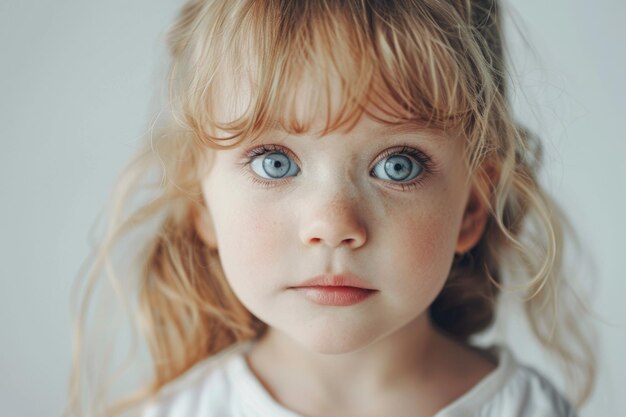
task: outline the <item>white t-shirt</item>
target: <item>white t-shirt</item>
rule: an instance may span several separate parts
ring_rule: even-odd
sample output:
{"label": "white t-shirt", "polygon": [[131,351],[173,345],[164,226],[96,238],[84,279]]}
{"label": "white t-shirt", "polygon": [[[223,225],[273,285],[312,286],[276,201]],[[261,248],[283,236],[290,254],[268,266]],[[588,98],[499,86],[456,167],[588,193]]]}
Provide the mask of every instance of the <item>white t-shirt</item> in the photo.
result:
{"label": "white t-shirt", "polygon": [[[244,355],[254,342],[250,341],[234,345],[220,353],[198,363],[178,378],[162,388],[158,396],[145,406],[142,417],[303,417],[277,402],[267,391],[249,368]],[[503,347],[494,347],[498,360],[498,367],[466,393],[437,413],[434,417],[576,417],[575,410],[553,385],[535,370],[517,362],[510,351]]]}

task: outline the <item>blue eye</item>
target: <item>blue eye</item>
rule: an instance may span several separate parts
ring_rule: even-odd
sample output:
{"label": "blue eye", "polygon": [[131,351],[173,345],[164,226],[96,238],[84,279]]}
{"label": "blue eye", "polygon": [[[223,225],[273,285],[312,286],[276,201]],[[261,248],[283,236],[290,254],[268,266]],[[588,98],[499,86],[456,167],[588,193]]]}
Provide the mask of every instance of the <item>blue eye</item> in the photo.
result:
{"label": "blue eye", "polygon": [[400,181],[408,181],[414,179],[424,171],[424,167],[412,158],[399,154],[393,154],[390,156],[384,158],[376,164],[372,171],[377,176],[385,180]]}
{"label": "blue eye", "polygon": [[[386,150],[371,170],[370,174],[398,186],[403,190],[416,189],[427,176],[436,170],[433,165],[429,156],[417,149],[407,146]],[[289,177],[296,176],[300,171],[296,162],[297,158],[291,151],[279,145],[265,144],[246,152],[244,160],[241,164],[247,174],[251,171],[256,175],[247,175],[254,184],[267,188],[278,186],[285,183]]]}
{"label": "blue eye", "polygon": [[281,179],[291,172],[293,175],[298,174],[299,170],[296,164],[291,162],[290,158],[286,154],[279,152],[272,152],[263,154],[251,160],[250,165],[252,170],[257,174],[263,178],[270,179]]}

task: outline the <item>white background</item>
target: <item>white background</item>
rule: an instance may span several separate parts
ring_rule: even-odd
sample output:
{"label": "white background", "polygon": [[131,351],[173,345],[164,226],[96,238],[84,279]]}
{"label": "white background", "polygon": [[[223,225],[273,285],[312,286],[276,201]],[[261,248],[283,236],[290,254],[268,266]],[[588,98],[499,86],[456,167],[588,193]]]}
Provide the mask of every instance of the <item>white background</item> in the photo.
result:
{"label": "white background", "polygon": [[[165,55],[163,35],[182,2],[159,0],[89,2],[74,0],[3,0],[0,4],[0,215],[0,415],[24,417],[60,415],[63,408],[71,356],[69,289],[89,246],[87,233],[106,201],[113,181],[149,126],[162,83]],[[619,0],[584,1],[580,0],[510,0],[532,49],[522,43],[510,24],[512,51],[524,96],[516,92],[514,100],[521,119],[540,133],[547,146],[546,186],[568,210],[596,267],[587,279],[593,281],[593,307],[598,316],[600,365],[599,384],[589,404],[581,412],[582,417],[626,415],[625,389],[626,385],[626,280],[624,271],[626,224],[626,141],[623,133],[626,116],[626,31],[623,20],[626,15],[626,3]],[[517,352],[526,350],[523,339],[514,347]]]}

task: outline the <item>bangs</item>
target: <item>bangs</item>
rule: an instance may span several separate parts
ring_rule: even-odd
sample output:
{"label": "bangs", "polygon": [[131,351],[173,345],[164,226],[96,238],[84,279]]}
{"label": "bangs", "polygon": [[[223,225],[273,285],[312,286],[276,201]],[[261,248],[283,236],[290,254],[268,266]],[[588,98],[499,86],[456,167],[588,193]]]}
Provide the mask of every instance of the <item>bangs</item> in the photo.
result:
{"label": "bangs", "polygon": [[206,11],[206,38],[198,40],[193,59],[193,80],[187,84],[185,114],[204,143],[230,139],[253,140],[268,130],[281,130],[293,134],[309,133],[325,134],[338,129],[349,131],[364,114],[373,119],[388,124],[414,123],[437,129],[472,125],[485,112],[481,95],[488,83],[473,60],[471,52],[475,49],[469,29],[456,9],[450,4],[425,5],[412,2],[305,2],[270,2],[234,2],[217,10]]}

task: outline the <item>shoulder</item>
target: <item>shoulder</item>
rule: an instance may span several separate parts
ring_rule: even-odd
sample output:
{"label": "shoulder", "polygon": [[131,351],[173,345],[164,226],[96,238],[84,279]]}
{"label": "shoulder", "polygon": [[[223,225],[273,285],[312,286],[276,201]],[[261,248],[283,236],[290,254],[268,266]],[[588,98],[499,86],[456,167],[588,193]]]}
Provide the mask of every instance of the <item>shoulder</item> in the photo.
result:
{"label": "shoulder", "polygon": [[179,377],[165,385],[156,396],[147,402],[142,411],[141,417],[172,417],[176,416],[195,417],[211,415],[232,415],[232,407],[237,403],[233,400],[234,390],[233,377],[232,373],[234,369],[231,365],[240,358],[243,352],[248,346],[247,341],[232,346],[214,356],[205,359],[199,362]]}
{"label": "shoulder", "polygon": [[555,386],[543,375],[533,368],[519,363],[515,372],[509,382],[503,386],[501,390],[494,395],[493,399],[485,405],[484,415],[489,416],[493,415],[506,416],[510,415],[524,417],[528,416],[547,417],[575,417],[576,413],[574,408]]}
{"label": "shoulder", "polygon": [[443,410],[435,417],[465,417],[469,416],[486,417],[577,417],[576,410],[554,385],[541,373],[532,367],[519,363],[508,349],[501,347],[494,349],[497,353],[498,359],[498,367],[455,403],[450,407]]}

